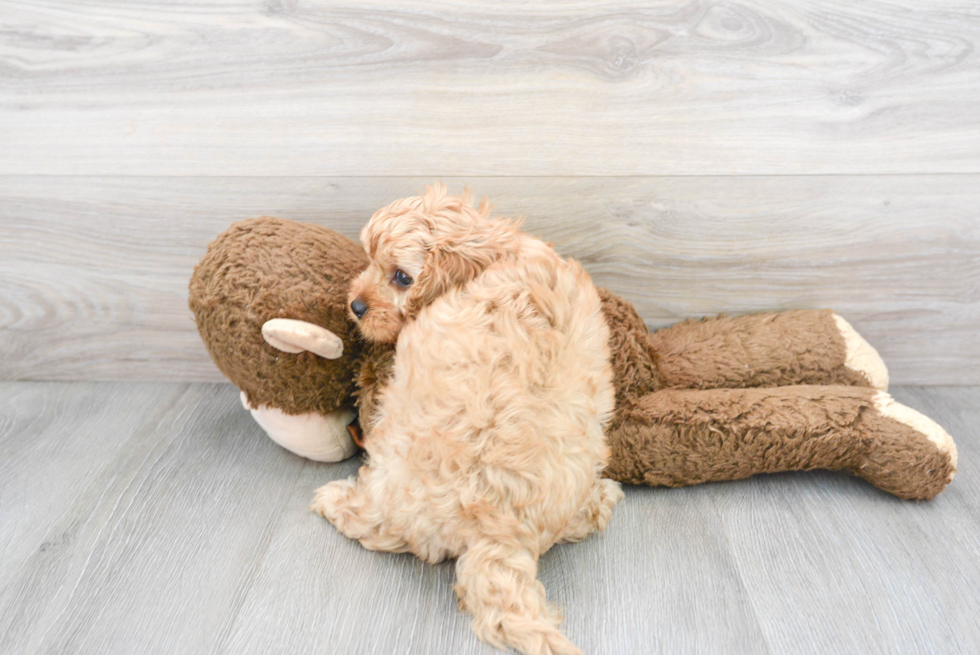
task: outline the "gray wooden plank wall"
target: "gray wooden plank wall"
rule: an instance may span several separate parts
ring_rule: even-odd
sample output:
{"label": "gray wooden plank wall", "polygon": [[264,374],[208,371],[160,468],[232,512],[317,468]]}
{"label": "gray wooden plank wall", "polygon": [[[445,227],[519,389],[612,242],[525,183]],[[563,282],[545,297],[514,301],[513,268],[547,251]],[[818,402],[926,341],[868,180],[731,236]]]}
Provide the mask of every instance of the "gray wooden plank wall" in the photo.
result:
{"label": "gray wooden plank wall", "polygon": [[824,306],[837,308],[882,351],[896,383],[980,383],[980,65],[980,4],[966,0],[890,0],[875,2],[764,0],[595,1],[563,3],[222,1],[81,3],[47,0],[33,3],[0,2],[0,380],[220,380],[198,340],[186,304],[186,280],[209,240],[234,220],[263,213],[316,221],[352,236],[375,209],[437,178],[490,195],[503,213],[525,213],[530,228],[586,263],[598,282],[633,300],[650,324],[658,327],[690,316]]}
{"label": "gray wooden plank wall", "polygon": [[5,97],[0,122],[13,152],[0,165],[3,174],[216,175],[580,175],[914,173],[979,172],[976,108],[980,103],[980,10],[972,0],[890,0],[874,2],[779,0],[694,0],[539,2],[411,1],[303,2],[296,0],[206,0],[189,5],[162,1],[86,3],[48,1],[4,4]]}
{"label": "gray wooden plank wall", "polygon": [[[525,215],[527,227],[583,261],[596,280],[634,302],[650,324],[662,326],[696,315],[832,306],[853,323],[882,353],[896,383],[967,383],[979,381],[980,355],[980,221],[976,216],[980,175],[937,176],[809,176],[637,178],[446,179],[456,189],[467,184],[495,198],[499,212]],[[6,338],[0,342],[0,377],[11,379],[96,379],[221,380],[201,344],[186,303],[187,280],[209,241],[234,220],[264,213],[324,224],[353,237],[375,207],[423,188],[425,179],[379,178],[104,178],[0,177],[0,279],[5,280],[0,315]]]}

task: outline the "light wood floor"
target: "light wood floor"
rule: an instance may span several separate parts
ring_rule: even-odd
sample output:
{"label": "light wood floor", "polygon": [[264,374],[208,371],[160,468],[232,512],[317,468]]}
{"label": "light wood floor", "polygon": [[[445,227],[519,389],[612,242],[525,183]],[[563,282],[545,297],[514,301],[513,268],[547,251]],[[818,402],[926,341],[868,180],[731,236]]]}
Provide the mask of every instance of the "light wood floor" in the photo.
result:
{"label": "light wood floor", "polygon": [[[305,509],[317,485],[355,472],[357,460],[332,465],[307,462],[273,445],[240,407],[235,389],[224,384],[0,382],[0,613],[0,653],[494,653],[471,634],[467,619],[455,608],[452,565],[428,566],[411,557],[368,552]],[[579,544],[558,546],[543,557],[540,575],[551,598],[565,607],[567,634],[588,653],[980,653],[980,430],[980,387],[898,387],[893,395],[942,423],[959,442],[960,472],[951,486],[933,502],[899,501],[846,474],[823,472],[788,474],[675,490],[630,487],[606,532]]]}

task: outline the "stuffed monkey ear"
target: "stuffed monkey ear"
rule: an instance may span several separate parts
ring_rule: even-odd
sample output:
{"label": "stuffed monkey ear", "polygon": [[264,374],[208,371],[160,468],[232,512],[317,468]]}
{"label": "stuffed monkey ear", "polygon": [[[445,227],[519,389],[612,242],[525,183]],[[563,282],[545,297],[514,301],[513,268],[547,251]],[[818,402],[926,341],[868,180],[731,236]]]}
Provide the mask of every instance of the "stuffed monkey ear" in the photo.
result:
{"label": "stuffed monkey ear", "polygon": [[343,341],[335,334],[324,328],[309,322],[292,319],[271,319],[262,325],[262,334],[265,341],[278,350],[289,353],[299,353],[308,351],[327,359],[338,359],[343,353]]}

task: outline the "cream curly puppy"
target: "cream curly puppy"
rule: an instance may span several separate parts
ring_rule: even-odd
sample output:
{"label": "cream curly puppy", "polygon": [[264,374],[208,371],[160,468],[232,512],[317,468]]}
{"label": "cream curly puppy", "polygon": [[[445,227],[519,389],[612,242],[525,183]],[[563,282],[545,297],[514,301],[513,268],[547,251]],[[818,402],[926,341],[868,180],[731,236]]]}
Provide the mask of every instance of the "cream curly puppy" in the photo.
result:
{"label": "cream curly puppy", "polygon": [[456,589],[462,609],[473,614],[472,628],[480,638],[499,647],[510,646],[529,654],[581,652],[559,632],[560,612],[547,604],[543,586],[536,579],[538,557],[558,541],[577,541],[605,527],[622,492],[618,483],[599,477],[609,455],[602,430],[614,406],[607,328],[591,278],[576,262],[559,257],[549,245],[520,231],[514,222],[490,219],[488,207],[473,208],[465,196],[449,196],[440,184],[421,196],[398,201],[375,214],[360,235],[372,263],[353,285],[351,307],[366,338],[397,342],[393,379],[382,392],[377,420],[366,442],[368,459],[356,478],[333,482],[319,489],[311,508],[368,549],[413,553],[429,563],[458,556]]}

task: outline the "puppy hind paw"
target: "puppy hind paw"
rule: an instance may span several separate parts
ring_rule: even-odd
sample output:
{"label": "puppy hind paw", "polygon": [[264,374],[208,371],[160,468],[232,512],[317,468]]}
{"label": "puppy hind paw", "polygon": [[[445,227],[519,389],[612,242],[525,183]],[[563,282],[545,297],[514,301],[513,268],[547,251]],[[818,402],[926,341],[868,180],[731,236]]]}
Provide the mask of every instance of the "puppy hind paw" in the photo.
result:
{"label": "puppy hind paw", "polygon": [[599,481],[595,492],[596,502],[595,506],[596,526],[599,531],[605,530],[612,515],[614,507],[617,503],[625,497],[620,483],[610,479],[604,478]]}
{"label": "puppy hind paw", "polygon": [[564,542],[574,542],[581,541],[594,532],[605,530],[612,515],[615,504],[624,497],[620,482],[604,478],[597,481],[585,503],[568,526],[560,540]]}

